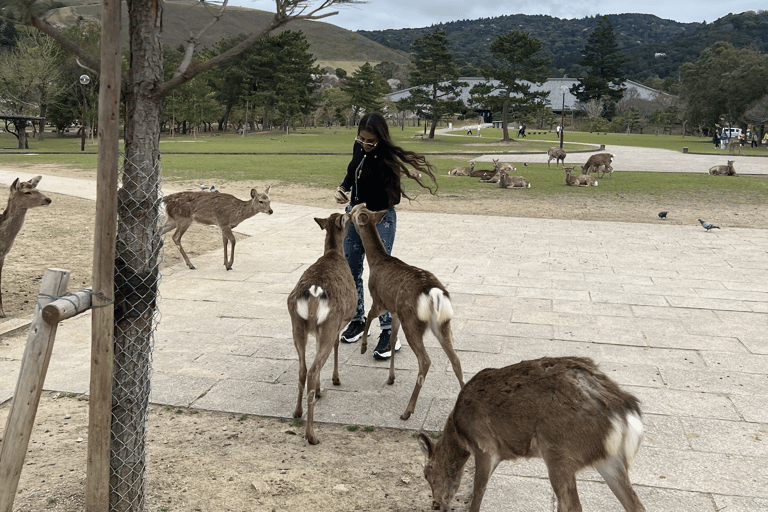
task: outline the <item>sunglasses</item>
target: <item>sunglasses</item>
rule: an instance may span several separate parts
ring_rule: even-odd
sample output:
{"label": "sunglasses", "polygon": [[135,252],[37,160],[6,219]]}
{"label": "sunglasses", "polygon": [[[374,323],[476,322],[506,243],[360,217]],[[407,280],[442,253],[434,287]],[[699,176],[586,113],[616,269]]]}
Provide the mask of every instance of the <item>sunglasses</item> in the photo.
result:
{"label": "sunglasses", "polygon": [[367,142],[359,138],[355,138],[355,142],[360,144],[365,147],[368,147],[373,148],[377,147],[378,142],[374,142],[374,143]]}

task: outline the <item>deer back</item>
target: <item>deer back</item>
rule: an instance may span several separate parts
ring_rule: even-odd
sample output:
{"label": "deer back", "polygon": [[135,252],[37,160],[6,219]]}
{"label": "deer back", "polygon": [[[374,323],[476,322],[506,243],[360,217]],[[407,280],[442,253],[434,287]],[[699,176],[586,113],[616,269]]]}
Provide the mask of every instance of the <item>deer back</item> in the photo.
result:
{"label": "deer back", "polygon": [[243,221],[261,212],[269,214],[273,213],[270,203],[269,193],[271,186],[263,193],[258,193],[256,189],[251,189],[251,199],[243,201],[230,194],[203,192],[180,192],[168,195],[164,199],[167,215],[174,219],[181,218],[190,218],[194,221],[202,224],[233,228]]}

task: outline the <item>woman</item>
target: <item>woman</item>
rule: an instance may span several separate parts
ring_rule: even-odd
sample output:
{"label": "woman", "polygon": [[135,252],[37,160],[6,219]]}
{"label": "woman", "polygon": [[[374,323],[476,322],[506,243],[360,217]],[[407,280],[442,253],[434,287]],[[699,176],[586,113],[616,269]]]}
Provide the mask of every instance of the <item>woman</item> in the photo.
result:
{"label": "woman", "polygon": [[[335,199],[340,204],[347,204],[346,211],[350,211],[357,204],[365,203],[367,208],[373,211],[387,210],[387,214],[376,227],[387,253],[391,254],[395,236],[397,219],[395,207],[403,197],[411,199],[402,188],[401,181],[403,177],[412,179],[432,194],[436,194],[438,186],[433,172],[434,168],[423,156],[395,145],[390,136],[387,123],[382,114],[370,113],[361,119],[353,148],[353,155],[343,182],[336,190]],[[341,336],[341,341],[351,343],[358,341],[362,337],[365,320],[364,292],[362,278],[365,251],[361,239],[351,223],[344,241],[345,255],[357,287],[358,302],[355,316]],[[389,311],[379,316],[381,332],[377,346],[372,355],[377,359],[388,359],[391,355],[390,337],[392,320]],[[421,181],[420,173],[429,176],[434,185],[434,189]],[[400,349],[399,340],[395,340],[395,351]],[[406,166],[412,166],[417,171],[410,171]]]}

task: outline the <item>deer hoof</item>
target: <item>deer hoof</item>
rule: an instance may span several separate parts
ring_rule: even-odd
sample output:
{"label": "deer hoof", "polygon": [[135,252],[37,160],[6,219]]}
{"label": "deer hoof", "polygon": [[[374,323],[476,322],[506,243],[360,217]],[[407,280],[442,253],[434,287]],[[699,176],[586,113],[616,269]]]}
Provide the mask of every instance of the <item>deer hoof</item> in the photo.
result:
{"label": "deer hoof", "polygon": [[361,344],[361,352],[359,353],[364,354],[365,354],[367,349],[367,346],[363,344],[362,346]]}
{"label": "deer hoof", "polygon": [[293,418],[301,418],[303,412],[301,408],[297,408],[293,413]]}
{"label": "deer hoof", "polygon": [[389,385],[393,385],[395,381],[395,378],[393,377],[389,378],[388,377],[387,384]]}
{"label": "deer hoof", "polygon": [[305,436],[309,444],[313,445],[317,445],[319,443],[319,439],[313,434],[308,434]]}
{"label": "deer hoof", "polygon": [[336,386],[340,386],[341,384],[339,379],[333,379],[333,385]]}
{"label": "deer hoof", "polygon": [[189,269],[195,270],[194,269],[197,267],[193,266],[195,265],[189,264]]}
{"label": "deer hoof", "polygon": [[407,411],[403,413],[400,418],[403,420],[408,420],[411,414],[411,413]]}

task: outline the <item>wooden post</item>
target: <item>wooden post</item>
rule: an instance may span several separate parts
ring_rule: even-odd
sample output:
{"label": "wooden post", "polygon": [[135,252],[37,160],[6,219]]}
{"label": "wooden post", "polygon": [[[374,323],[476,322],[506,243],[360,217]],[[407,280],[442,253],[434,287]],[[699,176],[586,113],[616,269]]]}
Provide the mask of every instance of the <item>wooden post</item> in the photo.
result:
{"label": "wooden post", "polygon": [[121,51],[119,37],[121,25],[121,2],[117,0],[102,0],[101,63],[99,101],[99,143],[97,177],[97,198],[95,224],[93,271],[91,371],[85,507],[86,512],[104,512],[109,510],[110,450],[114,323],[114,269],[117,220],[117,187],[119,148],[119,116],[121,69]]}
{"label": "wooden post", "polygon": [[4,432],[2,447],[0,451],[0,512],[12,512],[15,495],[28,446],[56,334],[57,324],[51,325],[45,322],[42,317],[42,308],[50,301],[66,292],[70,272],[60,269],[48,269],[44,274],[22,361],[21,369],[13,401]]}

